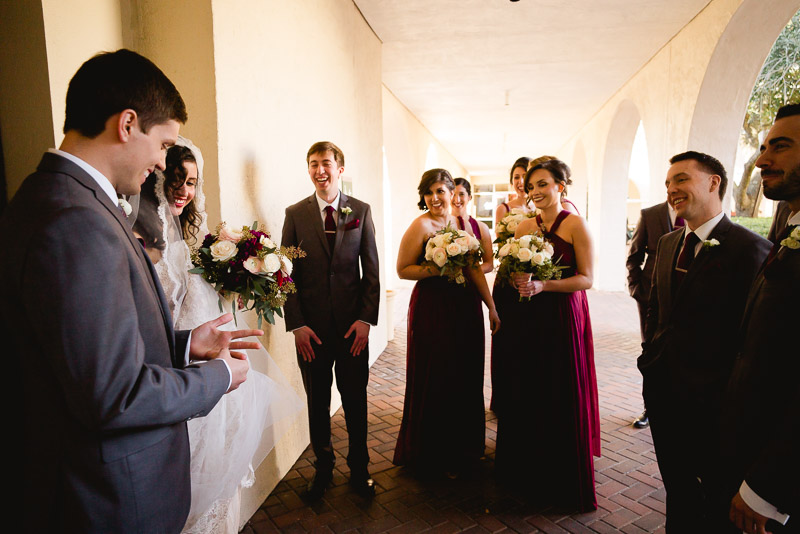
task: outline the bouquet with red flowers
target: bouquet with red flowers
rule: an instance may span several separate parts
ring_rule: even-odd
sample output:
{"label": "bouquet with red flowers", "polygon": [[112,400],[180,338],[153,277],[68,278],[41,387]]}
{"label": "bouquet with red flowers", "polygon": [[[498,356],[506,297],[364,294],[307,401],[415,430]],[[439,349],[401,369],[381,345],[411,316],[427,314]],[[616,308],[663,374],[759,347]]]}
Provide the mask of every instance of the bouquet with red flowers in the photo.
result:
{"label": "bouquet with red flowers", "polygon": [[[238,230],[228,228],[223,221],[214,232],[206,235],[201,245],[192,251],[192,261],[195,267],[188,272],[200,275],[213,286],[223,298],[233,293],[238,294],[239,309],[256,310],[260,329],[263,317],[271,324],[275,323],[274,314],[283,317],[282,308],[289,294],[297,292],[291,277],[294,259],[305,257],[305,252],[298,247],[282,247],[273,242],[264,230],[260,230],[256,220],[251,227],[244,226]],[[237,306],[233,305],[233,312],[235,316]],[[222,300],[219,308],[222,312]]]}

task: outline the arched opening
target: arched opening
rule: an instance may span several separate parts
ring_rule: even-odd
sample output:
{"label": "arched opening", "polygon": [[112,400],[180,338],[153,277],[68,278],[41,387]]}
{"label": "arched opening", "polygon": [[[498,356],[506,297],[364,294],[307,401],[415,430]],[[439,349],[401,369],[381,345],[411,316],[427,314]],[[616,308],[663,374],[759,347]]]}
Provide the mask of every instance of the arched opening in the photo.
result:
{"label": "arched opening", "polygon": [[595,241],[595,250],[603,252],[595,254],[595,287],[600,289],[622,291],[625,286],[626,223],[628,188],[628,179],[632,153],[637,131],[641,122],[641,116],[635,104],[630,100],[624,100],[620,104],[612,121],[606,143],[599,199],[592,204],[593,213],[598,214],[591,224]]}
{"label": "arched opening", "polygon": [[[734,166],[739,136],[751,91],[763,64],[776,38],[798,9],[797,0],[773,0],[766,10],[763,0],[744,0],[731,19],[715,48],[701,86],[692,120],[688,141],[688,148],[711,154],[718,158],[729,171]],[[730,187],[726,197],[726,208],[730,200]]]}
{"label": "arched opening", "polygon": [[643,121],[640,121],[636,131],[631,152],[628,173],[627,207],[626,212],[627,238],[629,239],[638,220],[641,209],[650,205],[650,187],[651,183],[649,157]]}

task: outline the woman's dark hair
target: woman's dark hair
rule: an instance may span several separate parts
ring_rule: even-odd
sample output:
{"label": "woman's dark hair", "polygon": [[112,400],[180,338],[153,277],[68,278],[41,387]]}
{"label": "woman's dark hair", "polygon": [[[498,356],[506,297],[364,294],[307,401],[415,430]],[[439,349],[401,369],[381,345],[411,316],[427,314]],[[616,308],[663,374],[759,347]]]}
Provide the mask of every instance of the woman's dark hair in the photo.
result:
{"label": "woman's dark hair", "polygon": [[422,174],[420,183],[418,187],[419,197],[418,207],[422,210],[426,210],[427,206],[424,200],[424,196],[435,183],[444,183],[447,188],[452,192],[455,188],[455,184],[452,177],[448,171],[440,168],[431,169]]}
{"label": "woman's dark hair", "polygon": [[547,170],[551,175],[556,183],[563,185],[562,195],[566,195],[567,186],[571,184],[571,170],[563,161],[556,159],[551,159],[531,167],[526,173],[525,182],[525,192],[527,193],[532,189],[529,185],[530,179],[535,171],[541,169]]}
{"label": "woman's dark hair", "polygon": [[[184,166],[185,162],[197,163],[194,154],[188,147],[176,145],[168,149],[164,174],[165,178],[164,187],[167,198],[174,197],[174,192],[182,186],[187,181],[187,172]],[[196,243],[196,236],[199,231],[201,218],[193,198],[184,208],[179,217],[182,235],[189,245]]]}
{"label": "woman's dark hair", "polygon": [[470,197],[472,197],[471,187],[470,183],[467,179],[459,177],[454,180],[455,187],[459,186],[463,186]]}
{"label": "woman's dark hair", "polygon": [[514,163],[510,170],[510,176],[509,183],[513,183],[513,178],[514,170],[519,167],[526,171],[531,160],[531,158],[525,157],[519,157]]}

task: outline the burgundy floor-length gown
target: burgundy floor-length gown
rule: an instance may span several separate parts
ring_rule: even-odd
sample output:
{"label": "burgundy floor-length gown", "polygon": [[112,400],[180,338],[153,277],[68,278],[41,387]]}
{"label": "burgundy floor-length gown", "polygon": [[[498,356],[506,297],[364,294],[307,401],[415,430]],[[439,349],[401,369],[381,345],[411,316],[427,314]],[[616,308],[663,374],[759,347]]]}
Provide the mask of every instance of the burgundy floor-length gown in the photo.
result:
{"label": "burgundy floor-length gown", "polygon": [[[531,498],[539,503],[583,511],[596,509],[593,456],[600,456],[600,427],[592,332],[586,293],[582,290],[571,293],[543,292],[524,302],[514,304],[514,313],[506,313],[501,319],[502,328],[515,333],[515,341],[497,348],[493,353],[503,371],[497,385],[502,401],[496,413],[498,417],[496,465],[498,476],[520,486]],[[557,264],[568,267],[562,271],[562,279],[575,275],[576,262],[573,246],[554,234],[562,221],[571,214],[561,211],[546,238],[552,243]]]}
{"label": "burgundy floor-length gown", "polygon": [[393,460],[395,464],[434,473],[444,471],[457,471],[479,460],[484,454],[485,430],[485,408],[483,395],[484,347],[484,324],[481,299],[475,287],[468,282],[466,286],[456,284],[437,276],[418,281],[413,290],[409,304],[408,321],[406,385],[403,416]]}

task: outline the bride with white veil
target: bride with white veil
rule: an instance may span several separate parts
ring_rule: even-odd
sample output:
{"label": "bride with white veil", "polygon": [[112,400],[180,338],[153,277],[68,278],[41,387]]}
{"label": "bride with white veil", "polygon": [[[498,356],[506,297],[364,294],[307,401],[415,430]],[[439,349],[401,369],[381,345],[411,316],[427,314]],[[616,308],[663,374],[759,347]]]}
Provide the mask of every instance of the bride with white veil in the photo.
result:
{"label": "bride with white veil", "polygon": [[[241,489],[253,485],[255,470],[290,426],[293,417],[304,405],[267,352],[263,349],[246,351],[252,365],[246,381],[236,390],[224,396],[208,416],[190,420],[188,426],[191,448],[191,509],[184,533],[233,533],[238,531]],[[165,171],[150,176],[143,187],[134,229],[143,239],[164,290],[177,329],[191,329],[220,315],[219,297],[214,288],[199,276],[188,272],[192,268],[189,245],[200,241],[208,233],[202,184],[203,160],[200,152],[189,140],[179,137],[178,143],[168,151]],[[237,328],[248,328],[239,314]],[[266,373],[253,370],[253,364]]]}

